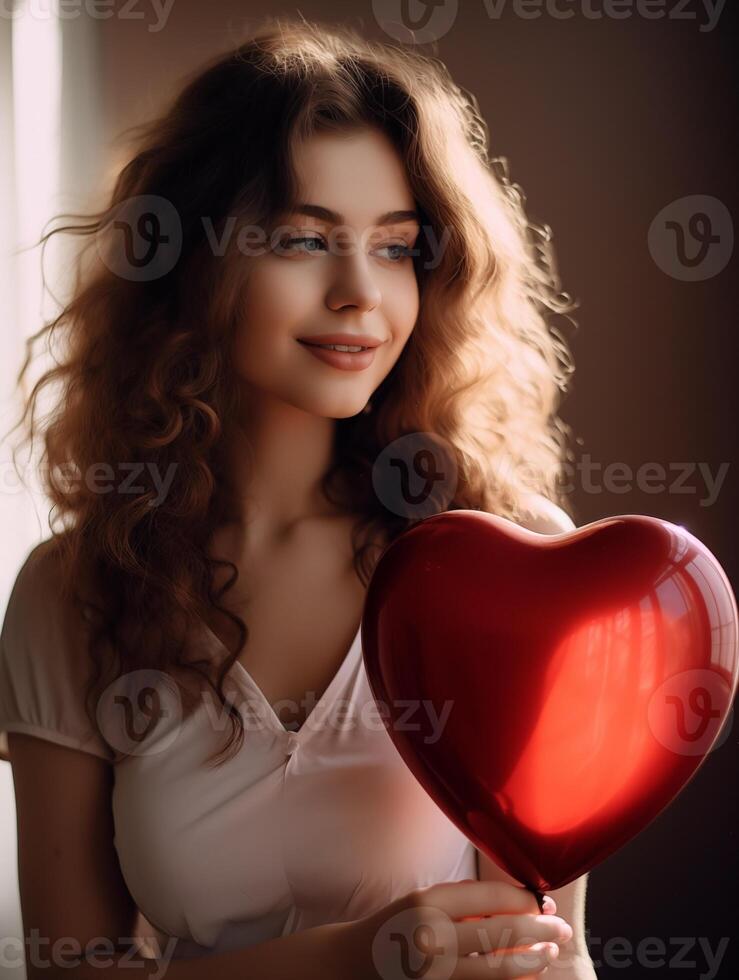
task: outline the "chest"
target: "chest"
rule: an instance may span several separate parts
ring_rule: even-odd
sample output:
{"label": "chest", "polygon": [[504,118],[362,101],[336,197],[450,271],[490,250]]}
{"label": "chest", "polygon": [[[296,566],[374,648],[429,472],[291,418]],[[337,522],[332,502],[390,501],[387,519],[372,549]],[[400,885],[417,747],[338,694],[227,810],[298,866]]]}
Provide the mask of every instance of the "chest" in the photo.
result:
{"label": "chest", "polygon": [[[350,538],[341,529],[331,528],[301,534],[288,544],[270,548],[239,564],[239,582],[221,602],[244,619],[249,635],[238,659],[282,722],[289,726],[302,725],[314,704],[320,699],[343,662],[355,636],[361,619],[365,590],[354,568]],[[226,635],[220,636],[212,620],[209,624],[222,643]]]}
{"label": "chest", "polygon": [[[202,765],[204,758],[222,744],[222,734],[207,711],[198,711],[181,724],[173,721],[174,741],[163,740],[161,751],[132,755],[117,767],[112,802],[116,831],[115,845],[128,888],[147,921],[160,927],[160,951],[169,936],[181,936],[219,952],[279,937],[289,909],[300,914],[288,931],[362,917],[399,895],[441,881],[475,877],[474,848],[432,800],[401,759],[383,726],[370,722],[372,696],[366,675],[359,669],[353,699],[355,725],[346,730],[330,724],[308,731],[296,752],[287,754],[288,740],[257,729],[250,731],[240,752],[215,769]],[[200,953],[186,948],[182,956]]]}

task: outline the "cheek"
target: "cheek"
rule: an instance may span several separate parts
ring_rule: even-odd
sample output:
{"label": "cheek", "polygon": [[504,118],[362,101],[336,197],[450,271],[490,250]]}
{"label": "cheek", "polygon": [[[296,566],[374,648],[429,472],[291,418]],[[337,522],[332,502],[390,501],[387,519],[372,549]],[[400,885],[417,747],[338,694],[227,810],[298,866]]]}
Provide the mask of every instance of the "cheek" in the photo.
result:
{"label": "cheek", "polygon": [[305,321],[306,309],[315,302],[309,282],[296,282],[294,276],[288,279],[276,262],[266,260],[254,268],[246,288],[242,309],[243,329],[239,331],[241,348],[247,347],[251,350],[274,350],[276,345],[285,343]]}
{"label": "cheek", "polygon": [[420,298],[417,281],[413,269],[408,272],[397,276],[393,282],[388,283],[384,291],[384,306],[388,320],[394,331],[399,337],[406,338],[411,332],[416,322],[420,307]]}

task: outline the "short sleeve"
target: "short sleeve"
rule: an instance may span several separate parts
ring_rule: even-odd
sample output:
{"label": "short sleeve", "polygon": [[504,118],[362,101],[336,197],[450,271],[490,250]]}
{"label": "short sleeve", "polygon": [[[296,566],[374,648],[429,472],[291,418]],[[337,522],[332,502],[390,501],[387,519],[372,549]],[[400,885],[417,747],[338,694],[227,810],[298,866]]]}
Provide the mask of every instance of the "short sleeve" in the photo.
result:
{"label": "short sleeve", "polygon": [[60,593],[58,570],[48,551],[48,539],[31,551],[17,575],[9,597],[0,634],[0,739],[6,744],[6,732],[24,733],[93,754],[113,763],[114,753],[90,722],[85,710],[85,694],[92,672],[88,657],[86,636],[75,625],[75,618]]}

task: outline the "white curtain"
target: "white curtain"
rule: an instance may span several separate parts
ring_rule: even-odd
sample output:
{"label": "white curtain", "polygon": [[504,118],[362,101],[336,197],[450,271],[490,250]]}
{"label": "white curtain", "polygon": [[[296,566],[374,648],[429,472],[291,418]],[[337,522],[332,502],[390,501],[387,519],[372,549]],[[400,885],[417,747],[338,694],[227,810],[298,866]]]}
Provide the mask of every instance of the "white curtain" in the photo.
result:
{"label": "white curtain", "polygon": [[[53,362],[39,342],[23,388],[16,389],[16,378],[25,357],[25,340],[57,314],[71,284],[71,259],[79,242],[72,236],[55,236],[45,250],[44,275],[52,297],[42,292],[41,247],[33,247],[56,214],[89,210],[98,204],[103,167],[100,45],[98,20],[89,17],[81,4],[76,16],[59,18],[57,0],[16,0],[11,17],[7,0],[0,18],[0,278],[0,541],[3,545],[0,566],[0,620],[4,615],[9,593],[21,563],[33,546],[49,536],[49,502],[41,492],[39,473],[33,468],[39,454],[38,442],[30,458],[28,446],[15,456],[25,484],[20,482],[13,466],[11,451],[23,430],[9,431],[19,419],[23,401],[35,381]],[[5,956],[0,958],[0,974],[20,980],[25,974],[10,962],[16,954],[7,937],[23,937],[17,882],[17,853],[15,804],[10,764],[0,760],[0,928]],[[39,401],[37,419],[49,406],[50,393]],[[4,733],[0,737],[0,756],[8,752]]]}

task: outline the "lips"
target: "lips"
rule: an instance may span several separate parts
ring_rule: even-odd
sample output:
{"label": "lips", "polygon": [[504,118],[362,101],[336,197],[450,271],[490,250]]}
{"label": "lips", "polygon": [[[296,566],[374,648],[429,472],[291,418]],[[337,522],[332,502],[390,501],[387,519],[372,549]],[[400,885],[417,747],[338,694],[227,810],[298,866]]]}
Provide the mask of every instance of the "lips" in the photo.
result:
{"label": "lips", "polygon": [[375,348],[354,352],[333,350],[325,348],[315,344],[298,341],[311,356],[334,368],[345,371],[361,371],[370,366],[375,358],[376,352]]}
{"label": "lips", "polygon": [[296,338],[300,342],[312,346],[329,344],[333,345],[354,346],[359,346],[371,348],[378,347],[383,341],[371,335],[365,334],[335,333],[321,335],[312,335]]}
{"label": "lips", "polygon": [[[344,343],[336,342],[331,343],[327,342],[309,342],[305,340],[300,340],[297,342],[309,347],[317,347],[323,349],[329,349],[333,347],[341,347],[360,348],[364,351],[370,349],[368,346],[357,343],[342,342]],[[351,352],[360,352],[355,350]]]}

